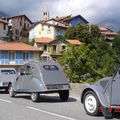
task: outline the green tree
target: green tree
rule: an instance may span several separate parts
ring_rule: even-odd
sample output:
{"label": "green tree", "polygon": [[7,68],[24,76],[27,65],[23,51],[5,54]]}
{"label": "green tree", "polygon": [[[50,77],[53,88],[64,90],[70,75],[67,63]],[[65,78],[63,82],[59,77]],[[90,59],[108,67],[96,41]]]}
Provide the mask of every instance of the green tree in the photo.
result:
{"label": "green tree", "polygon": [[100,38],[101,36],[101,34],[98,27],[95,25],[87,25],[79,24],[75,27],[72,27],[68,29],[65,33],[65,37],[68,39],[77,39],[81,41],[82,42],[86,43],[87,44],[91,43],[91,39],[96,38]]}
{"label": "green tree", "polygon": [[78,82],[83,81],[83,78],[81,78],[82,75],[89,74],[89,78],[88,76],[87,81],[92,82],[93,82],[101,78],[106,76],[110,76],[112,75],[114,71],[114,67],[116,66],[116,62],[114,58],[114,53],[111,46],[106,42],[102,41],[99,41],[98,45],[97,43],[93,48],[91,44],[87,45],[85,44],[81,44],[79,47],[73,46],[68,47],[68,50],[66,54],[59,59],[59,61],[62,66],[66,66],[67,64],[68,68],[64,67],[64,69],[71,82]]}
{"label": "green tree", "polygon": [[120,63],[120,35],[118,35],[118,37],[117,35],[113,41],[112,46],[113,44],[113,48],[115,52],[117,62]]}

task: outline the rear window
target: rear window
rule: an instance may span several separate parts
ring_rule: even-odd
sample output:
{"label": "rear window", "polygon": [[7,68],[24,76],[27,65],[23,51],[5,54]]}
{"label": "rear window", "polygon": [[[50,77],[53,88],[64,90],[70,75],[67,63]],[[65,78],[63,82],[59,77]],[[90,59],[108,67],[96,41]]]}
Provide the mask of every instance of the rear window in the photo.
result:
{"label": "rear window", "polygon": [[59,70],[59,68],[57,66],[53,65],[45,65],[42,67],[46,70],[48,70],[51,71],[49,70],[54,71]]}
{"label": "rear window", "polygon": [[16,74],[14,70],[1,70],[1,74]]}

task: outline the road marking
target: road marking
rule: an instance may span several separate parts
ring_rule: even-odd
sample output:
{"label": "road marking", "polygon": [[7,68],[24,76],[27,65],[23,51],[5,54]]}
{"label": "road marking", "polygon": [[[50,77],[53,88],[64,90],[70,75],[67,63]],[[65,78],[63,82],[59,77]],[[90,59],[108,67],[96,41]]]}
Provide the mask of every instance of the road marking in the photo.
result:
{"label": "road marking", "polygon": [[38,111],[51,115],[59,117],[70,120],[77,120],[66,116],[65,116],[54,113],[43,110],[32,107],[28,106],[26,106],[27,108]]}
{"label": "road marking", "polygon": [[2,99],[0,99],[0,101],[7,102],[7,103],[11,103],[13,102],[8,100]]}

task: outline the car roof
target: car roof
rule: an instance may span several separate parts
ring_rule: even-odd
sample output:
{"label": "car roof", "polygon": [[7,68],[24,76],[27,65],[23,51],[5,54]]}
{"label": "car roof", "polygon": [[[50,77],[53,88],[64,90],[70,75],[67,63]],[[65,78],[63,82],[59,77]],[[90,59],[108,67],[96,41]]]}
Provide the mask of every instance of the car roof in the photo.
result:
{"label": "car roof", "polygon": [[15,70],[15,68],[0,68],[0,70]]}

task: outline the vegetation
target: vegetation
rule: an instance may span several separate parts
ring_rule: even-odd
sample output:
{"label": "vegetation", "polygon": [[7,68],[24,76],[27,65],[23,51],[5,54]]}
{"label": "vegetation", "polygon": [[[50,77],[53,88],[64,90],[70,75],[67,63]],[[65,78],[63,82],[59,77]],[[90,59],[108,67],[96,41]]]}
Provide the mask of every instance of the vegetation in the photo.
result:
{"label": "vegetation", "polygon": [[82,43],[80,46],[69,46],[67,52],[61,57],[60,57],[59,61],[62,66],[64,66],[64,70],[71,82],[81,82],[85,81],[90,82],[94,82],[99,79],[106,76],[110,76],[113,75],[115,67],[119,62],[120,52],[120,36],[116,37],[113,43],[113,46],[112,46],[107,42],[103,39],[97,26],[93,25],[91,25],[91,27],[87,25],[78,25],[75,27],[73,27],[69,29],[66,31],[65,35],[67,39],[78,39],[83,42]]}

